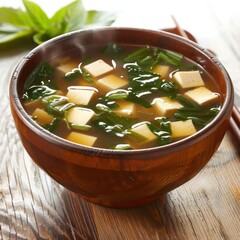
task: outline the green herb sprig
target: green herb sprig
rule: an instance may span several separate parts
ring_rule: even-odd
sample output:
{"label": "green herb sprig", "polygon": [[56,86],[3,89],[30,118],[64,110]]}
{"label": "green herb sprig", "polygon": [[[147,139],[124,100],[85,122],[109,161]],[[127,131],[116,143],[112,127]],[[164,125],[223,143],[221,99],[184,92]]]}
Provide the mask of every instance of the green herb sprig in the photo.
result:
{"label": "green herb sprig", "polygon": [[25,9],[17,9],[5,7],[0,7],[0,47],[9,43],[31,38],[35,44],[39,44],[58,35],[77,30],[92,26],[107,25],[111,25],[115,19],[115,13],[109,13],[104,11],[86,10],[81,0],[76,0],[69,4],[59,9],[52,17],[48,17],[42,8],[37,4],[29,0],[22,0]]}

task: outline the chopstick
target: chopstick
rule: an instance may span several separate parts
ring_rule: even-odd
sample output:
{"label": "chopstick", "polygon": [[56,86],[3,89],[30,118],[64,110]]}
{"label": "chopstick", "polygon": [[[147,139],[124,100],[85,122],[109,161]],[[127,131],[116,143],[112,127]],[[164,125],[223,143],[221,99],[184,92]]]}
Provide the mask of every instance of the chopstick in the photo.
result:
{"label": "chopstick", "polygon": [[229,129],[232,134],[236,139],[237,140],[236,145],[238,146],[238,150],[240,153],[240,147],[239,149],[240,143],[240,113],[235,105],[233,106],[232,117],[230,119],[230,129]]}
{"label": "chopstick", "polygon": [[[236,141],[238,151],[240,151],[239,147],[240,141],[240,113],[234,103],[231,119],[230,117],[230,124],[229,129],[232,134],[237,141],[237,143]],[[179,35],[187,39],[190,39],[184,30],[185,29],[182,29],[174,16],[172,16],[172,18],[176,26],[176,31],[177,29],[178,35]]]}

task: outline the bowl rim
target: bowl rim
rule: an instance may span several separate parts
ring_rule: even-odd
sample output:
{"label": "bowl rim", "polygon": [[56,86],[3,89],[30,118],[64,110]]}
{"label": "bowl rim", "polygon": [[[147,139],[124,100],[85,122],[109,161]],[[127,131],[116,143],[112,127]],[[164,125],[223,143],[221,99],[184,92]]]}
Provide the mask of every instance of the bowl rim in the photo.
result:
{"label": "bowl rim", "polygon": [[[220,61],[210,52],[196,43],[175,34],[160,30],[149,29],[134,27],[113,27],[109,26],[107,27],[97,27],[79,30],[64,34],[51,39],[36,47],[29,52],[17,65],[12,74],[9,89],[9,93],[12,98],[12,106],[16,111],[17,114],[25,124],[29,128],[42,138],[65,149],[77,152],[83,152],[86,154],[94,155],[117,158],[124,155],[128,158],[136,155],[141,156],[150,152],[155,153],[162,150],[166,154],[181,150],[186,147],[194,144],[201,139],[206,137],[224,121],[223,116],[232,110],[228,108],[233,102],[233,85],[230,77],[227,71]],[[191,136],[185,138],[168,144],[166,145],[148,148],[129,150],[120,150],[101,148],[82,145],[66,140],[50,132],[39,125],[34,121],[31,118],[25,111],[20,99],[17,89],[18,81],[18,77],[24,65],[39,51],[45,47],[60,41],[65,41],[73,36],[85,33],[90,33],[94,31],[127,31],[133,31],[150,33],[171,38],[178,41],[183,42],[193,48],[197,49],[204,54],[212,61],[216,64],[224,77],[226,86],[226,92],[225,99],[219,113],[211,122]]]}

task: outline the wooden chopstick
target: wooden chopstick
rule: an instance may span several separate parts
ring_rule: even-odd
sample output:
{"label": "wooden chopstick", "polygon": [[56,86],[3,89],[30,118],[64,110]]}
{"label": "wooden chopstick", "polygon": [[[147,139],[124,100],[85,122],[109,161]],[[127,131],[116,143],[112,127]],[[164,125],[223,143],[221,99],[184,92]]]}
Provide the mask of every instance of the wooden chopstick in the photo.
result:
{"label": "wooden chopstick", "polygon": [[235,142],[236,145],[239,152],[240,154],[240,113],[235,105],[233,106],[232,117],[230,119],[230,124],[229,129],[235,140],[237,140],[237,142]]}
{"label": "wooden chopstick", "polygon": [[239,129],[240,127],[240,113],[236,106],[234,104],[233,108],[232,117],[233,118],[235,122]]}
{"label": "wooden chopstick", "polygon": [[[240,146],[240,113],[234,103],[232,114],[230,121],[230,131],[237,141],[236,144],[238,148],[238,151],[240,151],[239,144]],[[187,39],[190,39],[184,30],[185,29],[182,29],[174,16],[172,16],[172,18],[176,26],[176,31],[177,29],[178,35],[179,35]]]}
{"label": "wooden chopstick", "polygon": [[176,26],[176,31],[177,29],[178,35],[179,35],[187,39],[189,39],[189,38],[184,30],[181,28],[176,19],[173,15],[172,18]]}

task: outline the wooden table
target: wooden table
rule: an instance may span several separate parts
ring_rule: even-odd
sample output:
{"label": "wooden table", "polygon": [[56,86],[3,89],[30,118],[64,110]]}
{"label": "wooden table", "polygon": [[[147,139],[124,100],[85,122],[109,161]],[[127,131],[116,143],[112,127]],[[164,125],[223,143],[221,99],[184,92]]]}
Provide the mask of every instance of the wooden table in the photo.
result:
{"label": "wooden table", "polygon": [[[0,121],[0,239],[78,239],[93,240],[97,239],[108,240],[118,239],[123,240],[155,239],[172,240],[222,240],[240,240],[240,158],[239,154],[240,144],[227,132],[219,149],[203,170],[190,181],[166,195],[164,199],[141,207],[130,209],[114,209],[106,208],[89,203],[59,185],[34,164],[21,145],[10,113],[8,97],[8,85],[12,71],[18,62],[30,49],[25,47],[0,52],[0,73],[1,78],[0,97],[1,110]],[[205,0],[198,3],[191,1],[169,1],[165,3],[159,1],[147,0],[152,3],[152,7],[144,6],[144,2],[133,0],[130,4],[131,9],[120,11],[118,19],[114,25],[156,28],[173,27],[170,15],[174,14],[181,26],[193,33],[198,40],[199,44],[216,52],[220,60],[224,64],[230,75],[234,84],[236,95],[235,102],[238,108],[240,107],[240,18],[236,0],[223,1]],[[114,1],[108,2],[104,0],[101,5],[95,1],[89,1],[93,6],[105,9],[117,8],[123,6]],[[133,11],[134,4],[138,4],[138,8]],[[118,1],[125,5],[128,1]],[[165,5],[169,11],[164,13]]]}

